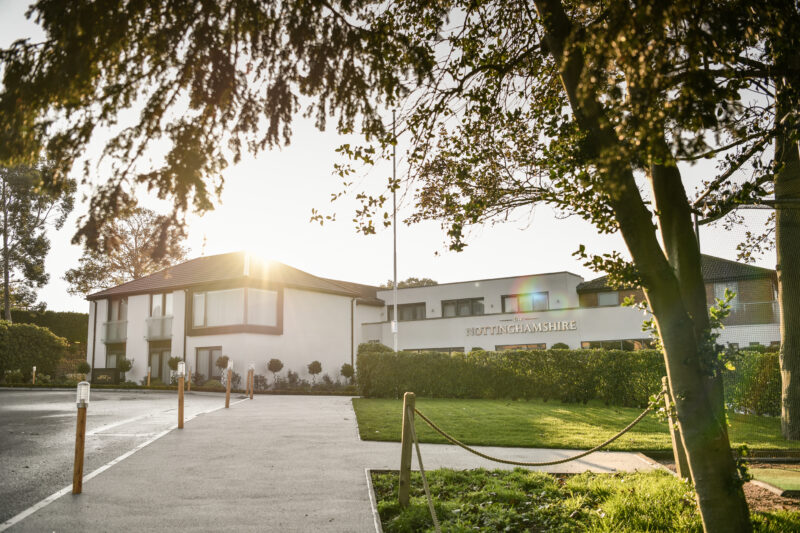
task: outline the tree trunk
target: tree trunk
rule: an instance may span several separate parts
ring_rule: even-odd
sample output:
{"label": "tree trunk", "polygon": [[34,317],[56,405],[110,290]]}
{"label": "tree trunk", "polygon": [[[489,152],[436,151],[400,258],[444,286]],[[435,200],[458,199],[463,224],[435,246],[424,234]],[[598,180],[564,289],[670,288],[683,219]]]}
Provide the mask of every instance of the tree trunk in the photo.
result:
{"label": "tree trunk", "polygon": [[4,319],[10,322],[12,321],[10,303],[10,260],[8,246],[8,217],[7,198],[6,183],[4,179],[2,186],[2,199],[3,221],[3,247],[2,251],[3,259],[3,299]]}
{"label": "tree trunk", "polygon": [[[587,146],[602,160],[604,154],[610,162],[599,169],[621,231],[640,276],[664,346],[665,360],[680,427],[705,532],[748,532],[752,530],[747,505],[731,453],[724,419],[720,420],[717,415],[718,411],[707,388],[708,369],[703,368],[703,351],[697,337],[692,315],[697,316],[697,283],[682,288],[680,280],[689,277],[695,280],[700,272],[699,256],[683,258],[680,263],[685,273],[679,276],[667,260],[656,238],[650,211],[646,208],[633,176],[630,162],[617,160],[607,156],[619,152],[615,133],[609,129],[610,120],[602,120],[603,109],[595,97],[585,91],[579,96],[584,59],[579,45],[567,51],[569,39],[574,38],[572,22],[566,14],[560,0],[534,0],[545,31],[544,40],[559,69],[559,74],[577,123],[587,137]],[[678,228],[684,225],[682,218],[689,215],[688,208],[683,214],[677,209],[672,213]],[[674,243],[679,251],[685,245],[682,241]],[[684,194],[681,204],[689,204]]]}
{"label": "tree trunk", "polygon": [[[782,384],[781,409],[781,427],[784,438],[791,440],[800,440],[800,205],[790,202],[800,202],[800,157],[797,140],[787,132],[780,129],[775,141],[775,158],[780,167],[775,179],[776,221],[776,246],[778,282],[778,298],[780,306],[780,332],[781,338],[780,361]],[[791,110],[791,104],[781,81],[777,79],[776,106],[776,123]]]}

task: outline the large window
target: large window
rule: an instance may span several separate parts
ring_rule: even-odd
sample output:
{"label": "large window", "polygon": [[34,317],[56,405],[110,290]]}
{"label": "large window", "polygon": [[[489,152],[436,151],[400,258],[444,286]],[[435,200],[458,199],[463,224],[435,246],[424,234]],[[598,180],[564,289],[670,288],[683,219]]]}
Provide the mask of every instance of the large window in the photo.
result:
{"label": "large window", "polygon": [[618,350],[633,351],[653,348],[653,343],[652,339],[626,339],[622,340],[596,341],[581,341],[581,349],[595,349]]}
{"label": "large window", "polygon": [[597,293],[597,300],[598,298],[597,306],[619,306],[619,293],[616,291],[605,291]]}
{"label": "large window", "polygon": [[546,343],[537,343],[533,344],[525,344],[503,345],[496,345],[495,348],[496,351],[521,350],[542,350],[546,349]]}
{"label": "large window", "polygon": [[448,300],[442,301],[442,316],[446,317],[467,316],[484,315],[484,302],[483,298],[470,298],[468,299]]}
{"label": "large window", "polygon": [[529,293],[503,296],[502,301],[503,312],[509,313],[524,312],[541,311],[549,309],[548,292],[538,292],[534,293]]}
{"label": "large window", "polygon": [[109,303],[108,316],[108,321],[113,322],[127,320],[127,298],[120,298],[116,299],[111,299]]}
{"label": "large window", "polygon": [[200,292],[192,293],[192,322],[193,328],[207,328],[248,325],[270,327],[277,327],[279,323],[279,295],[278,291],[249,288],[236,288],[223,290]]}
{"label": "large window", "polygon": [[151,294],[150,317],[154,318],[158,317],[173,316],[173,293],[163,293],[161,294]]}
{"label": "large window", "polygon": [[[421,320],[426,318],[426,307],[424,302],[419,303],[403,304],[398,304],[398,320],[402,321]],[[388,308],[388,320],[393,321],[393,307],[391,304]]]}

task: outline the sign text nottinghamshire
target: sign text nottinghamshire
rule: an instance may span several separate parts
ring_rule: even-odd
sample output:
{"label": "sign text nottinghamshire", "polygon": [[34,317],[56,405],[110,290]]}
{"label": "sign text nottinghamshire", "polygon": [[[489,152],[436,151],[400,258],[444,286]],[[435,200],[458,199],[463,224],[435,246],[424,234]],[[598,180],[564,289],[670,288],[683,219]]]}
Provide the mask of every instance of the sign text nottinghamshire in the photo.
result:
{"label": "sign text nottinghamshire", "polygon": [[466,328],[466,336],[473,336],[511,334],[521,334],[525,333],[565,331],[577,330],[577,322],[574,320],[570,321],[517,323],[508,325],[501,325]]}

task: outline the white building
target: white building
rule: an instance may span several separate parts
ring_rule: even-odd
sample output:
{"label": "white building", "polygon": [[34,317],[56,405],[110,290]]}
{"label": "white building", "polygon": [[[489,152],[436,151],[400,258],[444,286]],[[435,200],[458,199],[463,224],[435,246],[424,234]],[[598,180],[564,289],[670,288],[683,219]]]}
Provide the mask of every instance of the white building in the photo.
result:
{"label": "white building", "polygon": [[[171,355],[185,359],[194,372],[209,377],[218,373],[214,363],[221,354],[233,358],[236,371],[243,375],[249,362],[255,362],[257,374],[266,374],[266,363],[272,358],[282,359],[285,368],[306,376],[306,364],[318,359],[324,372],[336,378],[343,363],[353,364],[359,342],[378,342],[392,346],[393,292],[370,286],[321,278],[279,263],[260,261],[241,252],[195,259],[141,279],[90,295],[88,362],[96,369],[113,368],[121,355],[134,362],[126,378],[140,381],[151,365],[153,379],[168,376],[167,361]],[[569,271],[398,289],[399,347],[405,350],[461,352],[477,348],[491,350],[551,348],[556,342],[572,348],[608,347],[635,350],[649,345],[649,335],[642,331],[642,321],[648,317],[638,309],[621,305],[627,296],[642,300],[641,290],[614,291],[607,286],[605,276],[589,281]],[[737,294],[719,341],[734,345],[771,344],[779,342],[775,271],[703,255],[703,271],[709,303],[729,289]]]}

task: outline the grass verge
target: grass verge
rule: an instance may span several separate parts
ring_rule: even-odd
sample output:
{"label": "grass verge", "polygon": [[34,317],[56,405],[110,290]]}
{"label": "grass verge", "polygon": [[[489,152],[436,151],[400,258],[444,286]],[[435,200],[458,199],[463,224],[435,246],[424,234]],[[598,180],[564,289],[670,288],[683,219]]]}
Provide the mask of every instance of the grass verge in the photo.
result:
{"label": "grass verge", "polygon": [[[606,406],[599,402],[590,402],[586,405],[540,401],[435,399],[417,398],[416,407],[448,433],[468,444],[477,445],[579,449],[590,448],[614,435],[632,421],[642,411],[638,409]],[[357,398],[353,401],[362,440],[400,441],[402,400],[372,399]],[[746,443],[751,450],[767,449],[800,450],[800,441],[785,441],[780,434],[780,419],[753,415],[730,414],[730,435],[732,448]],[[667,424],[648,414],[636,427],[609,446],[608,450],[637,451],[670,450],[671,446]],[[421,442],[440,443],[447,442],[420,420],[416,425]]]}
{"label": "grass verge", "polygon": [[800,491],[800,466],[795,467],[773,468],[749,468],[748,472],[752,475],[754,479],[770,484],[783,490],[792,491]]}
{"label": "grass verge", "polygon": [[[597,474],[587,473],[574,476],[559,476],[520,469],[512,471],[491,471],[485,470],[457,471],[442,469],[427,473],[435,506],[443,531],[537,531],[580,532],[703,531],[691,487],[686,483],[663,471],[640,473]],[[401,511],[397,502],[397,472],[373,473],[372,478],[383,528],[386,533],[434,531],[418,472],[412,472],[411,505]],[[759,532],[800,531],[800,513],[779,511],[752,514],[754,530]]]}

